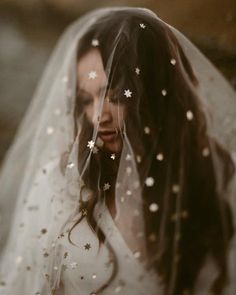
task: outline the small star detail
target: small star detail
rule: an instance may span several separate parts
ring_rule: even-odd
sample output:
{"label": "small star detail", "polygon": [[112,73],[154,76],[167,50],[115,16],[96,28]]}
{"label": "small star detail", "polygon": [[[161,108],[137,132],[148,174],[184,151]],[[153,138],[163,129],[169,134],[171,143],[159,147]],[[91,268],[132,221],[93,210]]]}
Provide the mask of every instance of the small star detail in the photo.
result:
{"label": "small star detail", "polygon": [[126,168],[126,172],[129,176],[131,174],[132,170],[133,169],[129,166],[127,167]]}
{"label": "small star detail", "polygon": [[131,155],[129,154],[126,155],[126,159],[127,161],[131,160]]}
{"label": "small star detail", "polygon": [[41,234],[46,234],[47,233],[47,229],[45,228],[44,227],[41,231]]}
{"label": "small star detail", "polygon": [[186,112],[186,116],[188,121],[189,121],[193,120],[194,114],[193,116],[192,110],[191,112],[190,110]]}
{"label": "small star detail", "polygon": [[164,159],[164,155],[162,153],[158,153],[160,154],[157,154],[156,158],[158,161],[162,161]]}
{"label": "small star detail", "polygon": [[99,46],[99,41],[97,39],[93,39],[91,43],[92,45],[92,46],[96,47]]}
{"label": "small star detail", "polygon": [[162,89],[162,90],[161,92],[164,97],[165,95],[166,97],[167,93],[166,89]]}
{"label": "small star detail", "polygon": [[147,126],[145,126],[144,129],[145,134],[150,134],[150,128]]}
{"label": "small star detail", "polygon": [[105,191],[110,189],[111,185],[109,183],[105,183],[103,189]]}
{"label": "small star detail", "polygon": [[114,153],[112,154],[111,155],[111,159],[114,160],[115,160],[115,156],[116,157]]}
{"label": "small star detail", "polygon": [[48,135],[50,135],[54,133],[54,128],[50,126],[48,127],[47,127],[46,131]]}
{"label": "small star detail", "polygon": [[91,245],[88,243],[87,242],[84,246],[85,250],[90,250],[91,249]]}
{"label": "small star detail", "polygon": [[173,184],[172,189],[173,194],[174,193],[178,193],[180,189],[179,185],[177,184]]}
{"label": "small star detail", "polygon": [[152,212],[157,212],[159,208],[158,204],[154,203],[152,203],[151,205],[150,203],[149,210]]}
{"label": "small star detail", "polygon": [[173,59],[171,59],[170,63],[173,65],[177,64],[176,63],[176,61],[173,57]]}
{"label": "small star detail", "polygon": [[90,141],[88,141],[87,147],[88,147],[92,150],[94,148],[95,144],[96,143],[92,140]]}
{"label": "small star detail", "polygon": [[75,164],[73,162],[69,162],[67,165],[67,167],[71,169],[71,168],[75,167]]}
{"label": "small star detail", "polygon": [[210,151],[208,147],[205,147],[202,151],[203,158],[204,157],[208,157],[210,155]]}
{"label": "small star detail", "polygon": [[64,258],[65,260],[68,256],[68,252],[65,252],[64,254]]}
{"label": "small star detail", "polygon": [[128,98],[132,97],[132,92],[128,89],[124,91],[124,95]]}
{"label": "small star detail", "polygon": [[97,76],[97,75],[96,71],[93,71],[89,72],[89,73],[88,77],[89,75],[89,79],[93,79],[94,80]]}
{"label": "small star detail", "polygon": [[146,25],[144,23],[140,23],[140,27],[143,29],[147,28],[146,27]]}
{"label": "small star detail", "polygon": [[135,69],[135,73],[138,75],[140,75],[140,69],[138,67]]}
{"label": "small star detail", "polygon": [[145,181],[146,186],[150,187],[154,185],[154,181],[153,177],[147,177]]}
{"label": "small star detail", "polygon": [[87,215],[87,210],[83,208],[81,211],[81,212],[83,216]]}

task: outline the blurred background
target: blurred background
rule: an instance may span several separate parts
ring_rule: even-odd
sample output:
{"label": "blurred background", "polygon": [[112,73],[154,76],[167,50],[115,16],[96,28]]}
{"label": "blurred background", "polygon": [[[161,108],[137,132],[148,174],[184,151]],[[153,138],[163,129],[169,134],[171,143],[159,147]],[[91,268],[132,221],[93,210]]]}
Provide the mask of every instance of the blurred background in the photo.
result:
{"label": "blurred background", "polygon": [[1,162],[13,138],[19,124],[30,101],[42,72],[56,42],[67,25],[86,12],[99,7],[112,6],[127,6],[146,7],[151,9],[161,18],[178,29],[194,42],[223,74],[236,89],[236,0],[109,0],[0,0],[0,162]]}

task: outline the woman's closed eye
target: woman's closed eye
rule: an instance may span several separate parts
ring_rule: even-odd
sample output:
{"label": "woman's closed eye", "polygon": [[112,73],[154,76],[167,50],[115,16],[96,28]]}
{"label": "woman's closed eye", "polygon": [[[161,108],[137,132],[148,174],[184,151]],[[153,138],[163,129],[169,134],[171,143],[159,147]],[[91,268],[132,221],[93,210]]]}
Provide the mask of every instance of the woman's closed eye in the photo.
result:
{"label": "woman's closed eye", "polygon": [[117,94],[114,90],[108,90],[107,95],[106,93],[108,101],[114,104],[117,104],[119,102],[119,98]]}
{"label": "woman's closed eye", "polygon": [[93,103],[93,99],[92,95],[89,94],[84,91],[78,91],[77,96],[77,101],[81,103],[83,106],[87,106]]}
{"label": "woman's closed eye", "polygon": [[91,96],[86,96],[82,95],[84,96],[79,96],[79,100],[81,101],[84,106],[87,106],[92,104],[94,100],[93,99]]}

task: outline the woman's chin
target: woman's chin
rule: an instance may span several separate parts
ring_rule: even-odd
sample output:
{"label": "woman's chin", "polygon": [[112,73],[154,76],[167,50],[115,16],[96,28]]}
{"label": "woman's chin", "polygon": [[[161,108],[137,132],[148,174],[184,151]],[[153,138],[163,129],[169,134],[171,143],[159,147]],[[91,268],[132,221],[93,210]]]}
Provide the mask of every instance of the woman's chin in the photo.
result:
{"label": "woman's chin", "polygon": [[114,153],[120,153],[122,149],[122,142],[119,141],[119,142],[116,141],[112,143],[107,143],[105,142],[103,146],[103,149],[109,152]]}

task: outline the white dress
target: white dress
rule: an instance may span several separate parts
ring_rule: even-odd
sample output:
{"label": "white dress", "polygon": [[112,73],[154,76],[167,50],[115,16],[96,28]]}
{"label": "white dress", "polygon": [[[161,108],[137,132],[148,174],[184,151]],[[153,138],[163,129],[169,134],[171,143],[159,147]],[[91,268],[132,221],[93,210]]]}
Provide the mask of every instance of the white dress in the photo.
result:
{"label": "white dress", "polygon": [[[72,243],[69,242],[67,233],[58,240],[58,257],[64,257],[62,266],[60,269],[60,289],[57,289],[54,295],[96,295],[95,291],[108,282],[113,270],[112,256],[107,246],[102,243],[99,250],[99,242],[98,238],[84,218],[73,230],[71,236]],[[112,282],[99,294],[106,295],[116,294],[129,295],[142,295],[146,294],[150,295],[163,294],[163,288],[156,272],[152,269],[147,271],[143,262],[136,258],[123,237],[104,202],[100,202],[96,204],[94,211],[94,217],[99,225],[114,251],[118,262],[118,272]],[[26,210],[22,218],[22,222],[30,224],[29,220],[34,220],[34,215],[36,211],[32,209],[38,207],[38,210],[43,211],[45,215],[50,214],[49,207],[51,200],[42,199],[42,196],[52,195],[52,187],[47,185],[47,181],[51,174],[58,164],[58,161],[51,161],[42,169],[37,173],[34,183],[38,185],[32,188],[27,206],[31,210]],[[201,272],[198,279],[199,290],[195,290],[195,295],[207,295],[210,285],[216,276],[214,265],[210,261],[207,265]],[[20,279],[19,272],[23,275],[25,280],[28,282],[34,279],[35,275],[22,268],[18,270],[18,279],[15,286],[13,285],[12,291],[20,288],[25,294],[29,294],[28,285]],[[39,232],[41,228],[46,227],[45,220],[40,220],[36,227],[31,227],[32,239],[35,235],[35,232]],[[63,202],[62,206],[66,210],[72,206],[68,196],[67,202]],[[78,219],[78,215],[71,223],[67,225],[68,230]],[[0,287],[0,294],[9,295],[14,293],[4,293],[4,289]],[[32,247],[30,251],[26,251],[29,256],[33,256]],[[48,291],[44,291],[39,295],[49,295]],[[37,258],[41,260],[49,259],[42,256]],[[47,171],[46,176],[42,171]],[[41,242],[39,246],[43,249]],[[24,261],[28,257],[23,257]],[[55,266],[57,262],[55,259]]]}
{"label": "white dress", "polygon": [[[102,243],[100,250],[98,249],[99,245],[98,239],[90,228],[86,220],[84,218],[78,226],[73,230],[71,238],[72,242],[76,243],[77,247],[70,244],[66,236],[61,239],[61,249],[67,257],[65,259],[65,266],[61,272],[61,281],[64,287],[64,291],[62,290],[55,294],[74,295],[89,295],[108,281],[112,273],[112,269],[113,265],[111,261],[110,250]],[[98,203],[95,208],[94,217],[99,220],[99,224],[114,250],[118,261],[118,272],[115,278],[106,289],[103,290],[101,294],[107,295],[119,293],[123,295],[130,295],[135,294],[139,295],[150,294],[148,295],[156,294],[159,287],[157,276],[154,270],[147,271],[142,262],[135,258],[132,252],[129,248],[115,224],[108,209],[104,204]],[[80,290],[79,294],[76,290]]]}

